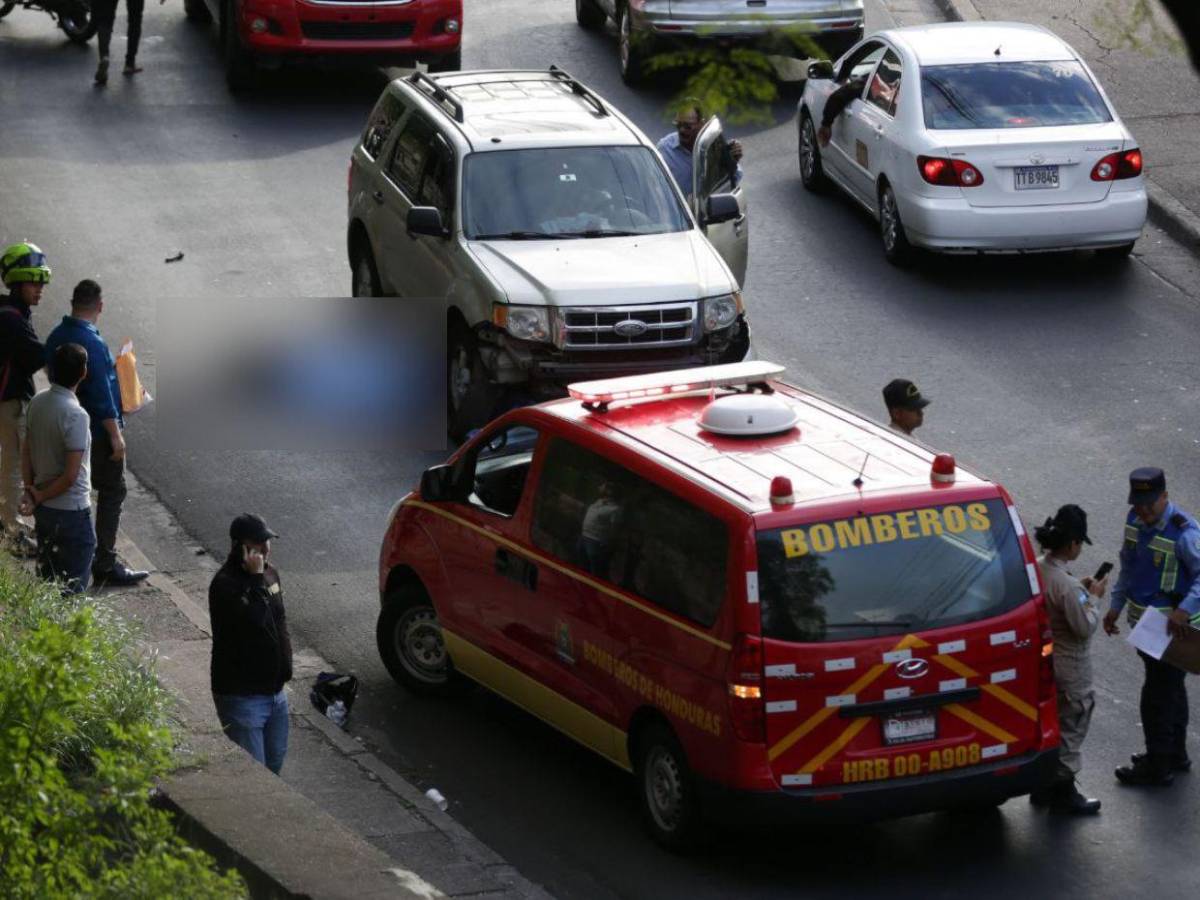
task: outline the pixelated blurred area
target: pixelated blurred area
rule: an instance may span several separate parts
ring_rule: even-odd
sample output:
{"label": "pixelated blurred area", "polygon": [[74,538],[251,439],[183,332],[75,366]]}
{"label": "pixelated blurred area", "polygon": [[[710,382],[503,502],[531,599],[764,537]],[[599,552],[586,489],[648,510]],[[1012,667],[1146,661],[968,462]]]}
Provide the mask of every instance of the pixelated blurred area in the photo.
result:
{"label": "pixelated blurred area", "polygon": [[446,447],[446,364],[445,303],[441,300],[386,298],[165,298],[158,303],[157,429],[162,446],[182,450],[440,450]]}

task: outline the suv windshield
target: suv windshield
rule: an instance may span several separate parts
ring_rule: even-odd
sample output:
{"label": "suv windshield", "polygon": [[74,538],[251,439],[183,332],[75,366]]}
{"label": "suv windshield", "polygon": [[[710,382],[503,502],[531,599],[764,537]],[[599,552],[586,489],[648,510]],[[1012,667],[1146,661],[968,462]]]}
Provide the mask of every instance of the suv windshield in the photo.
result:
{"label": "suv windshield", "polygon": [[634,146],[531,149],[471,154],[465,162],[463,198],[464,228],[468,239],[543,239],[567,237],[579,238],[674,232],[688,229],[691,225],[662,165],[647,147]]}
{"label": "suv windshield", "polygon": [[936,628],[991,617],[1014,608],[1030,598],[1030,589],[1019,541],[1003,502],[996,500],[906,510],[759,532],[757,544],[763,636],[797,642],[838,641]]}
{"label": "suv windshield", "polygon": [[922,69],[921,78],[925,124],[928,129],[992,129],[1105,123],[1111,121],[1111,115],[1098,90],[1080,63],[1073,61],[997,63],[933,66]]}

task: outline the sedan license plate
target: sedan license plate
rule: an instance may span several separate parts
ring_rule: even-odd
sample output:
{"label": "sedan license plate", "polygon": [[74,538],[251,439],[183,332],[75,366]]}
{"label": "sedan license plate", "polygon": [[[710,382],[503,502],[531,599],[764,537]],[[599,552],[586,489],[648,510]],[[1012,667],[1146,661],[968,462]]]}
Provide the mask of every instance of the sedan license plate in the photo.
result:
{"label": "sedan license plate", "polygon": [[891,714],[882,718],[884,745],[891,746],[935,739],[937,733],[935,712],[928,710],[916,710]]}
{"label": "sedan license plate", "polygon": [[1045,165],[1043,166],[1032,166],[1016,167],[1014,171],[1014,185],[1016,190],[1056,189],[1059,187],[1059,165]]}

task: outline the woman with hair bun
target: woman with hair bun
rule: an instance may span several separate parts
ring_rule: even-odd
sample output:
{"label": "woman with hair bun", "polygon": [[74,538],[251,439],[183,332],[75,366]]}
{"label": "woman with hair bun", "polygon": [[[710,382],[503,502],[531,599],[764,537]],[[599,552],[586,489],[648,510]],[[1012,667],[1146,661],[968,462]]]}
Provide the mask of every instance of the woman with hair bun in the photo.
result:
{"label": "woman with hair bun", "polygon": [[1064,505],[1033,533],[1043,552],[1038,562],[1044,588],[1044,598],[1053,634],[1061,744],[1057,777],[1050,785],[1031,794],[1031,801],[1038,805],[1049,805],[1052,811],[1081,815],[1098,814],[1102,801],[1085,797],[1077,788],[1076,778],[1081,768],[1081,746],[1086,736],[1094,707],[1089,642],[1101,619],[1100,601],[1108,590],[1108,577],[1076,579],[1066,566],[1080,556],[1084,543],[1089,543],[1086,513],[1077,505]]}

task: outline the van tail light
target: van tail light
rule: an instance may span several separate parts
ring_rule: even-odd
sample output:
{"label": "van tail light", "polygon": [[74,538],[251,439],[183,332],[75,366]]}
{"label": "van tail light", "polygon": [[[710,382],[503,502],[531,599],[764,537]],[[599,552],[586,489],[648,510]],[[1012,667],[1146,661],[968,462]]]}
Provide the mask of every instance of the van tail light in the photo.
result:
{"label": "van tail light", "polygon": [[1037,625],[1039,637],[1040,651],[1038,679],[1038,699],[1039,703],[1050,701],[1056,697],[1056,686],[1053,663],[1053,636],[1048,615],[1043,602],[1038,602],[1037,607]]}
{"label": "van tail light", "polygon": [[1096,163],[1091,173],[1091,180],[1100,182],[1124,179],[1136,177],[1142,174],[1143,166],[1143,159],[1140,149],[1135,149],[1109,154]]}
{"label": "van tail light", "polygon": [[931,184],[943,186],[955,186],[967,188],[979,186],[984,182],[983,174],[973,165],[965,160],[937,157],[922,156],[917,157],[918,168],[925,181]]}
{"label": "van tail light", "polygon": [[731,717],[735,735],[740,740],[759,743],[765,743],[765,708],[762,693],[763,669],[762,642],[758,637],[743,633],[736,637],[730,658],[727,679]]}

